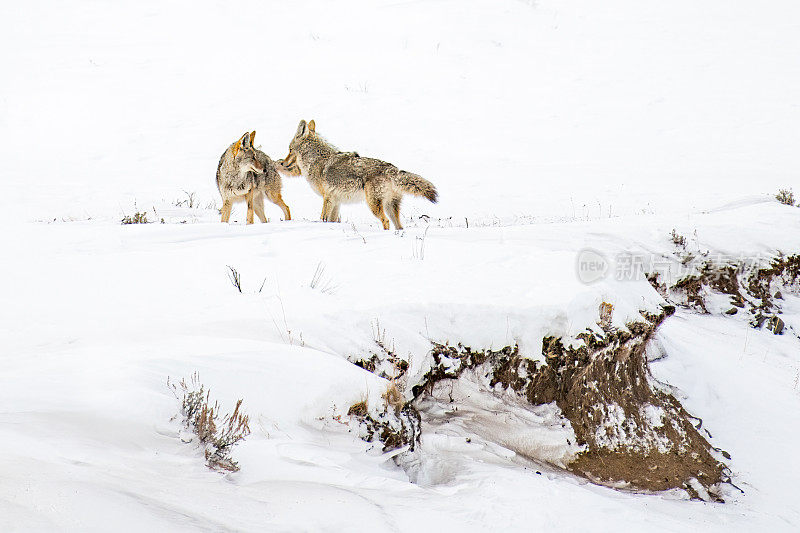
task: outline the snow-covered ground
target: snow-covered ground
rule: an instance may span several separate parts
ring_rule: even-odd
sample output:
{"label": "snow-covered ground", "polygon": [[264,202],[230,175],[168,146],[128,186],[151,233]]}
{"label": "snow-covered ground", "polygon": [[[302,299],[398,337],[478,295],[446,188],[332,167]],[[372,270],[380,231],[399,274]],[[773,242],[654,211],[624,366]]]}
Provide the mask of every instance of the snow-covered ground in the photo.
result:
{"label": "snow-covered ground", "polygon": [[[652,371],[712,433],[711,444],[729,451],[734,483],[745,492],[725,487],[726,504],[689,501],[679,492],[652,495],[613,491],[547,465],[570,451],[558,411],[515,409],[514,398],[462,381],[426,411],[419,464],[404,471],[375,444],[360,441],[346,422],[348,407],[362,399],[378,402],[388,382],[347,362],[372,353],[378,335],[410,360],[409,376],[423,374],[431,340],[494,349],[518,342],[522,353],[539,358],[545,334],[572,338],[596,321],[599,303],[612,302],[618,327],[663,301],[645,279],[621,280],[614,270],[595,284],[580,283],[575,263],[585,248],[611,259],[627,253],[656,258],[674,251],[671,230],[687,237],[689,251],[751,257],[800,252],[800,209],[779,205],[771,195],[798,182],[800,129],[800,7],[795,3],[579,1],[351,2],[143,3],[129,4],[31,2],[0,6],[0,144],[4,153],[0,182],[0,275],[4,305],[0,306],[0,531],[58,530],[397,530],[796,530],[800,528],[795,447],[800,435],[800,299],[785,294],[785,335],[750,328],[743,317],[703,316],[681,309],[658,329]],[[316,222],[321,203],[302,179],[284,179],[284,196],[296,220],[283,222],[276,207],[267,205],[271,223],[245,226],[240,205],[230,226],[219,224],[214,173],[221,152],[246,130],[257,129],[256,143],[274,158],[283,157],[300,118],[315,119],[318,131],[342,148],[387,159],[436,183],[441,203],[407,200],[404,232],[382,232],[364,205],[345,206],[341,225]],[[165,383],[195,373],[227,409],[242,397],[253,433],[233,451],[241,471],[224,475],[206,468],[201,451],[180,439],[179,403]],[[137,211],[165,224],[120,225],[120,219]],[[241,273],[242,293],[228,280],[229,265]],[[462,412],[448,412],[447,394],[459,399]]]}

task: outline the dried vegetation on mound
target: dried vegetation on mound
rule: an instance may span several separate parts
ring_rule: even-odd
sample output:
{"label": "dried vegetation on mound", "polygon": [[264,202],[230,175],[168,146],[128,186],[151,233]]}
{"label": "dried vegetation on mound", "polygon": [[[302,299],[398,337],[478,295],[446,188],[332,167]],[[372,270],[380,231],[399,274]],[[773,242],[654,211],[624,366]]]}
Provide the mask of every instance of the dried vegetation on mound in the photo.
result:
{"label": "dried vegetation on mound", "polygon": [[743,312],[748,314],[750,324],[755,328],[765,327],[776,334],[783,334],[785,325],[779,315],[782,313],[781,303],[785,292],[797,293],[800,288],[800,255],[779,255],[766,265],[753,265],[743,261],[732,261],[719,264],[709,261],[702,263],[696,272],[685,276],[670,284],[662,280],[658,273],[650,274],[648,279],[652,286],[670,302],[706,314],[711,312],[708,299],[714,293],[728,296],[730,307],[723,314],[731,316]]}
{"label": "dried vegetation on mound", "polygon": [[[656,329],[675,308],[667,307],[657,315],[643,314],[641,321],[631,323],[624,329],[616,330],[602,316],[611,312],[610,306],[604,310],[601,306],[599,325],[604,326],[603,333],[588,330],[579,336],[583,343],[578,347],[567,346],[560,338],[544,337],[542,349],[544,363],[525,357],[516,346],[507,346],[499,350],[477,350],[461,345],[433,344],[431,368],[411,390],[411,398],[401,407],[406,419],[412,418],[417,425],[414,432],[399,433],[386,421],[395,418],[391,409],[385,409],[385,420],[376,420],[364,405],[353,406],[351,412],[370,427],[370,438],[380,438],[387,449],[408,445],[413,447],[419,436],[419,416],[415,407],[416,401],[430,393],[437,382],[459,378],[466,369],[477,369],[489,379],[490,386],[513,390],[533,405],[555,402],[572,425],[583,451],[567,466],[571,471],[596,483],[638,490],[658,491],[681,487],[694,497],[719,500],[717,489],[721,482],[728,481],[727,469],[720,459],[725,453],[712,447],[693,423],[694,418],[685,411],[678,400],[655,382],[650,374],[645,351],[646,346]],[[394,352],[384,351],[385,358],[375,354],[358,366],[386,374],[386,370],[379,370],[390,357],[396,360]]]}

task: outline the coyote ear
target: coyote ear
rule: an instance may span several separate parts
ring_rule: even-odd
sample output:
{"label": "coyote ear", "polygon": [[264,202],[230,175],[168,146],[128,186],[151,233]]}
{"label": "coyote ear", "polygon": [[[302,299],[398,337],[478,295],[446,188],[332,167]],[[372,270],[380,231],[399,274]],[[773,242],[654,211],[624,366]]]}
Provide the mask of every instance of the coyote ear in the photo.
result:
{"label": "coyote ear", "polygon": [[251,146],[254,146],[254,140],[256,132],[255,130],[253,131],[252,131],[249,138],[249,142]]}
{"label": "coyote ear", "polygon": [[311,132],[315,132],[315,121],[312,119],[308,124],[309,129]]}
{"label": "coyote ear", "polygon": [[305,120],[301,120],[298,126],[298,128],[296,133],[296,137],[301,137],[306,135],[307,131],[307,125]]}
{"label": "coyote ear", "polygon": [[251,139],[251,137],[250,132],[246,132],[242,137],[240,141],[242,149],[246,149],[250,147]]}

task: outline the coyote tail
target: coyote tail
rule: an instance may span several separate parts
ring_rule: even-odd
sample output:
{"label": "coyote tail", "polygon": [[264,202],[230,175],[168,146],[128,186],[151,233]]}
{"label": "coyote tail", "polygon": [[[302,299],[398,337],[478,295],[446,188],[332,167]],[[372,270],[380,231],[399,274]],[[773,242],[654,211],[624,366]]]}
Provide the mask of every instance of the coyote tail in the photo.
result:
{"label": "coyote tail", "polygon": [[395,185],[403,191],[416,196],[421,196],[426,198],[433,203],[436,203],[438,199],[438,193],[434,185],[427,180],[416,174],[402,170],[398,170],[396,174],[393,178]]}

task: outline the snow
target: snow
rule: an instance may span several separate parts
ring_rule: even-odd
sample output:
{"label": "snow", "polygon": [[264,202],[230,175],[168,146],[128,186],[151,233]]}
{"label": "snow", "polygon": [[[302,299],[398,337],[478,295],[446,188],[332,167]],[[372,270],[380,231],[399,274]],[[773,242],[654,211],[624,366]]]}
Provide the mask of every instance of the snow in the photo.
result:
{"label": "snow", "polygon": [[679,312],[656,333],[668,354],[692,353],[691,357],[668,357],[652,365],[655,377],[677,387],[682,393],[679,399],[688,410],[703,419],[703,425],[714,437],[712,441],[730,453],[740,486],[746,493],[736,501],[741,513],[757,523],[773,519],[780,530],[794,528],[800,519],[800,510],[793,500],[796,492],[796,475],[793,454],[796,431],[800,424],[800,415],[795,408],[800,397],[797,377],[800,373],[796,335],[777,336],[743,327],[732,327],[727,317],[700,317]]}
{"label": "snow", "polygon": [[642,410],[642,413],[645,418],[649,424],[653,427],[662,427],[665,414],[662,408],[647,404]]}
{"label": "snow", "polygon": [[[509,460],[516,459],[530,467],[528,459],[533,459],[538,464],[549,463],[563,468],[582,448],[577,445],[573,429],[555,404],[544,404],[531,409],[522,398],[498,388],[493,392],[482,376],[485,372],[469,370],[468,379],[440,382],[434,387],[431,398],[423,401],[423,423],[439,439],[448,442],[461,440],[462,446],[455,450],[459,455],[466,452],[471,455],[475,446],[479,446]],[[420,477],[431,476],[431,470],[441,470],[441,451],[437,449],[437,440],[424,442],[422,456],[424,461],[428,456],[433,458],[431,468],[418,468]],[[463,449],[463,441],[473,445]],[[430,452],[428,445],[437,450]],[[424,482],[418,478],[414,482]]]}
{"label": "snow", "polygon": [[[495,349],[515,343],[526,356],[539,359],[544,335],[571,339],[597,322],[601,303],[613,303],[612,325],[621,327],[664,302],[644,278],[618,279],[619,257],[628,254],[669,262],[671,276],[679,273],[670,231],[686,236],[689,251],[766,260],[779,252],[798,253],[800,210],[775,203],[772,194],[797,182],[800,76],[797,3],[604,2],[348,2],[148,3],[131,4],[28,2],[0,7],[0,144],[5,152],[0,201],[3,301],[0,311],[0,527],[3,531],[202,530],[607,530],[795,530],[800,527],[795,444],[800,436],[800,298],[785,294],[786,335],[751,329],[743,317],[702,316],[682,309],[658,329],[652,372],[712,434],[711,444],[729,452],[735,487],[725,487],[725,505],[688,501],[682,491],[643,495],[594,485],[556,468],[577,452],[571,429],[553,404],[526,410],[516,398],[476,379],[438,386],[428,405],[417,463],[397,465],[379,446],[358,439],[345,414],[355,402],[379,403],[388,382],[347,362],[373,352],[378,335],[410,362],[409,383],[425,375],[431,341]],[[383,232],[364,204],[342,207],[342,224],[317,223],[321,202],[302,179],[284,179],[284,195],[296,220],[283,222],[276,207],[267,205],[268,224],[245,226],[243,206],[234,207],[233,225],[219,224],[213,173],[222,150],[246,130],[257,129],[256,144],[274,158],[283,157],[299,120],[315,118],[318,130],[342,149],[384,158],[437,184],[442,201],[405,200],[405,232]],[[242,470],[224,475],[207,469],[198,448],[180,441],[179,402],[165,383],[195,373],[226,409],[242,397],[253,433],[232,452]],[[577,258],[588,248],[608,261],[608,275],[588,285],[579,281]],[[143,210],[155,224],[122,226],[120,218]],[[242,293],[230,285],[229,266],[241,273]],[[310,287],[320,264],[324,282]],[[196,205],[177,204],[196,192]]]}

